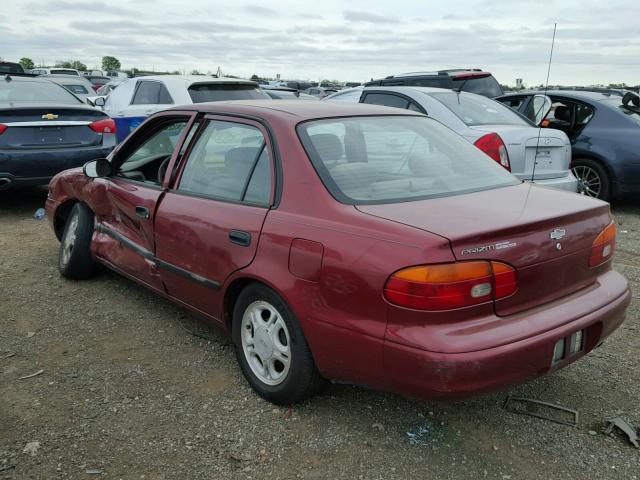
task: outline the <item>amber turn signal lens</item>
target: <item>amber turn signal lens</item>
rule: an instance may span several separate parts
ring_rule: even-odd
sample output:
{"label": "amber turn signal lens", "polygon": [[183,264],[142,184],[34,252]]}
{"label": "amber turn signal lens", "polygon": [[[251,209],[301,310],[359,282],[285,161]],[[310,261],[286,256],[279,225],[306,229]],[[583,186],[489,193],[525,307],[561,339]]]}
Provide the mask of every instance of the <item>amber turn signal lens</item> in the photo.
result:
{"label": "amber turn signal lens", "polygon": [[596,238],[593,243],[589,260],[589,267],[596,267],[608,261],[612,258],[615,247],[615,243],[617,231],[614,222],[611,222]]}
{"label": "amber turn signal lens", "polygon": [[397,271],[388,280],[384,289],[384,296],[389,302],[404,307],[423,310],[445,310],[475,305],[513,294],[517,288],[516,276],[513,268],[503,263],[483,261],[471,261],[442,264],[416,266]]}

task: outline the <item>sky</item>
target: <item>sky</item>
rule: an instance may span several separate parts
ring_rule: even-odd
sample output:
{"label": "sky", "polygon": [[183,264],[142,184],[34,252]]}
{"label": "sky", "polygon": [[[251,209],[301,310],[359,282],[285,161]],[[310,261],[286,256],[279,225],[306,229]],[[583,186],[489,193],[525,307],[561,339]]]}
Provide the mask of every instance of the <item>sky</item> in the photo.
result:
{"label": "sky", "polygon": [[149,0],[2,0],[0,11],[0,58],[13,62],[25,57],[50,65],[59,60],[77,59],[91,67],[97,67],[103,55],[117,56],[124,68],[214,72],[220,67],[223,73],[247,77],[253,74],[286,79],[361,81],[411,71],[430,71],[445,68],[480,68],[492,72],[501,84],[515,85],[515,78],[523,78],[526,86],[545,83],[554,24],[558,23],[549,84],[584,85],[617,83],[640,84],[640,0],[619,0],[609,6],[601,0],[518,0],[346,1],[324,0],[317,2],[285,1]]}

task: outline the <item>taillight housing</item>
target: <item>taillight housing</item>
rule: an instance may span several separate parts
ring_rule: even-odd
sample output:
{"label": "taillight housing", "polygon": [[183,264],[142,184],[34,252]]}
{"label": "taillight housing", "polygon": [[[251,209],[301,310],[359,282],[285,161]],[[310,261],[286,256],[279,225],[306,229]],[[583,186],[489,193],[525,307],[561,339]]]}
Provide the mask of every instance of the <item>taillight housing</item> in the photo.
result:
{"label": "taillight housing", "polygon": [[490,133],[479,138],[474,144],[478,148],[509,171],[511,171],[508,153],[505,145],[500,136],[496,133]]}
{"label": "taillight housing", "polygon": [[4,133],[6,131],[8,127],[6,125],[2,124],[0,124],[0,134]]}
{"label": "taillight housing", "polygon": [[612,258],[615,249],[616,231],[616,227],[614,222],[611,222],[596,238],[592,245],[589,261],[589,267],[593,268],[601,265],[608,261]]}
{"label": "taillight housing", "polygon": [[516,271],[510,266],[499,262],[477,261],[415,266],[399,270],[390,276],[384,287],[384,296],[390,303],[411,309],[435,311],[453,309],[471,306],[507,297],[515,293],[517,289]]}
{"label": "taillight housing", "polygon": [[99,120],[92,123],[88,125],[92,130],[98,133],[116,133],[116,125],[114,120],[110,118],[107,119]]}

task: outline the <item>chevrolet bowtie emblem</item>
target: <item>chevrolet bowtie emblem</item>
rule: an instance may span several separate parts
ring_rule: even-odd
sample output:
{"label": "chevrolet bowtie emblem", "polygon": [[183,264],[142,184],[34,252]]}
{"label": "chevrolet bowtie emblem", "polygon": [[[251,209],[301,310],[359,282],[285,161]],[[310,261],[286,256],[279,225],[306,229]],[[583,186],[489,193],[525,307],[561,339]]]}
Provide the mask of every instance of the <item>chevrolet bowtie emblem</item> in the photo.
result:
{"label": "chevrolet bowtie emblem", "polygon": [[549,238],[553,240],[558,240],[562,239],[565,235],[566,234],[566,230],[562,228],[557,228],[550,232]]}
{"label": "chevrolet bowtie emblem", "polygon": [[59,116],[55,114],[49,113],[42,115],[41,119],[52,120],[57,119]]}

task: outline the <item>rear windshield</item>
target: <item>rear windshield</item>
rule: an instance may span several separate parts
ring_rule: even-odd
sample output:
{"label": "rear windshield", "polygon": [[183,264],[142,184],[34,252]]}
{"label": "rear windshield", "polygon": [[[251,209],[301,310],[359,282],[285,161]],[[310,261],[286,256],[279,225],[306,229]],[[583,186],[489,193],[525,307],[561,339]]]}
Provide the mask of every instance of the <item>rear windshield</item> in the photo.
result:
{"label": "rear windshield", "polygon": [[199,103],[216,101],[235,100],[270,99],[270,97],[259,88],[253,85],[247,84],[230,84],[212,83],[210,84],[197,84],[191,85],[188,89],[189,95],[194,103]]}
{"label": "rear windshield", "polygon": [[448,108],[468,126],[491,125],[507,125],[530,126],[523,118],[506,106],[496,101],[478,96],[459,94],[451,92],[429,94]]}
{"label": "rear windshield", "polygon": [[19,81],[15,79],[10,82],[0,82],[0,102],[5,102],[18,103],[22,102],[65,103],[73,104],[82,103],[79,99],[71,94],[63,87],[57,84],[46,81]]}
{"label": "rear windshield", "polygon": [[413,116],[368,116],[318,120],[303,123],[298,126],[298,133],[306,151],[325,186],[338,201],[349,204],[391,203],[446,196],[517,184],[521,182],[467,141],[433,119]]}
{"label": "rear windshield", "polygon": [[0,63],[0,73],[24,73],[24,70],[20,64],[10,63],[6,62],[8,63]]}
{"label": "rear windshield", "polygon": [[65,84],[64,86],[69,90],[75,94],[87,94],[89,93],[86,88],[82,85],[71,85]]}
{"label": "rear windshield", "polygon": [[502,95],[504,94],[498,82],[493,76],[490,75],[486,77],[474,78],[468,78],[465,83],[465,79],[453,79],[453,88],[459,88],[462,86],[462,91],[465,91],[478,94],[492,98]]}
{"label": "rear windshield", "polygon": [[75,70],[59,69],[51,69],[50,72],[52,74],[60,74],[75,75],[79,75],[78,72],[74,71]]}

